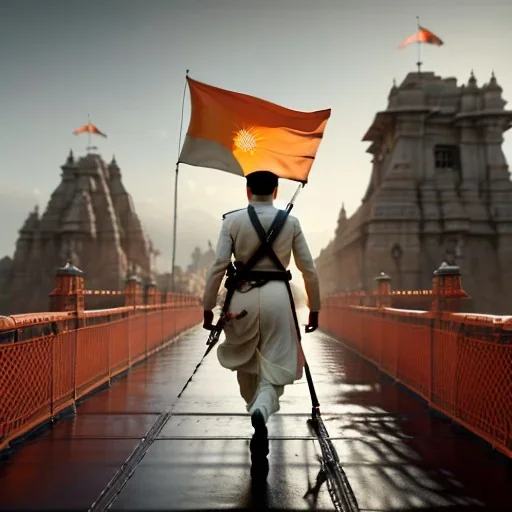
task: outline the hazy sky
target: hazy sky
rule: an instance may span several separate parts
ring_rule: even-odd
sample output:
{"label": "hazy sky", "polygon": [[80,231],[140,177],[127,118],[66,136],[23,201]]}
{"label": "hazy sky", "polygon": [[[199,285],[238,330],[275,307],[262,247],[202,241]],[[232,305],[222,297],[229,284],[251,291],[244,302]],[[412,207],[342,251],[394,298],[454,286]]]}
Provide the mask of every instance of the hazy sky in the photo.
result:
{"label": "hazy sky", "polygon": [[[444,47],[423,46],[424,69],[466,82],[473,67],[479,85],[489,80],[493,68],[507,98],[512,96],[512,68],[510,64],[512,5],[510,0],[467,1],[407,0],[231,0],[147,0],[87,0],[0,0],[0,195],[33,195],[43,208],[59,180],[60,169],[71,147],[77,156],[84,154],[88,136],[73,137],[71,131],[85,123],[90,112],[92,122],[109,135],[107,140],[95,138],[105,160],[115,152],[125,183],[138,208],[166,216],[172,226],[172,201],[185,70],[190,69],[191,77],[216,86],[255,95],[297,110],[333,109],[310,179],[294,211],[313,240],[329,241],[343,200],[350,215],[359,205],[370,175],[370,158],[361,139],[378,109],[384,109],[393,78],[400,82],[416,65],[416,47],[398,50],[398,43],[416,30],[416,18],[445,41]],[[245,180],[216,171],[182,165],[180,173],[180,209],[201,208],[216,216],[245,204]],[[288,182],[281,185],[282,200],[287,201],[296,186]],[[188,127],[190,105],[187,93],[183,131]],[[512,158],[512,137],[504,144],[508,159]],[[311,249],[316,256],[322,246],[317,241]]]}

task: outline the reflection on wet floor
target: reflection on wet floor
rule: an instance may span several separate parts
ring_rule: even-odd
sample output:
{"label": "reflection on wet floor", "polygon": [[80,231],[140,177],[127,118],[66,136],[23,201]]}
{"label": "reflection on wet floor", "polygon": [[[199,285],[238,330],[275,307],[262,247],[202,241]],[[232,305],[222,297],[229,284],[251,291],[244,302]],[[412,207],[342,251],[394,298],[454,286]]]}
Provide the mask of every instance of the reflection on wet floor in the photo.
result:
{"label": "reflection on wet floor", "polygon": [[[249,443],[253,430],[239,394],[235,374],[221,368],[214,352],[206,360],[180,399],[175,398],[205,350],[206,332],[199,328],[189,332],[173,345],[79,406],[76,418],[59,420],[53,427],[28,442],[0,466],[0,510],[88,510],[124,462],[143,440],[163,412],[171,407],[172,413],[112,505],[112,510],[191,510],[229,509],[334,510],[325,483],[317,493],[306,494],[318,477],[320,448],[306,425],[312,407],[305,378],[285,391],[279,412],[269,421],[270,451],[270,471],[266,488],[251,489]],[[362,510],[431,510],[512,509],[512,476],[503,458],[482,443],[432,414],[420,400],[387,378],[338,342],[321,333],[304,336],[304,346],[321,405],[322,416]]]}

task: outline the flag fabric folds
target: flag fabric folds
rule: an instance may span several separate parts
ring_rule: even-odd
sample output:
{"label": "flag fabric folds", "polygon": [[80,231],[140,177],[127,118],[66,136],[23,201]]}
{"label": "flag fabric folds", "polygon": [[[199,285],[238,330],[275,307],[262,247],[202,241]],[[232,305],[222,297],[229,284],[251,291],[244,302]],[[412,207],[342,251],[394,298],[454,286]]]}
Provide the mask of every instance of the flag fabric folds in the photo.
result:
{"label": "flag fabric folds", "polygon": [[444,44],[442,40],[437,36],[430,31],[420,26],[419,25],[418,31],[410,36],[402,42],[399,46],[399,48],[403,48],[408,45],[415,42],[426,43],[435,45],[440,46]]}
{"label": "flag fabric folds", "polygon": [[75,129],[72,133],[75,135],[78,135],[82,133],[89,133],[99,135],[104,137],[107,138],[107,135],[102,132],[95,126],[91,123],[89,122],[88,124],[84,125],[79,128]]}
{"label": "flag fabric folds", "polygon": [[330,109],[313,112],[305,112],[295,111],[255,97],[210,86],[187,77],[191,98],[191,120],[178,162],[191,165],[217,169],[237,175],[244,176],[259,170],[270,170],[280,177],[306,183],[327,123],[331,113]]}

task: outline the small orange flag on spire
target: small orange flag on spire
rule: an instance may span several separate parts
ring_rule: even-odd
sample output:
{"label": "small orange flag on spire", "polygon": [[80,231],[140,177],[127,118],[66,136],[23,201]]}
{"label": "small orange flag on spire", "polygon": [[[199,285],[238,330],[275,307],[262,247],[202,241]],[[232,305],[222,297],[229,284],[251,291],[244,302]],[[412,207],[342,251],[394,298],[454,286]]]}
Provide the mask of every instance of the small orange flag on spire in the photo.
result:
{"label": "small orange flag on spire", "polygon": [[430,31],[418,25],[418,31],[410,36],[402,42],[399,46],[399,48],[403,48],[408,45],[415,42],[432,44],[435,45],[440,46],[444,44],[442,40],[437,36]]}
{"label": "small orange flag on spire", "polygon": [[84,125],[81,127],[76,129],[72,132],[74,135],[78,135],[82,133],[87,133],[99,135],[104,137],[107,138],[107,135],[102,132],[95,126],[90,122],[88,124]]}

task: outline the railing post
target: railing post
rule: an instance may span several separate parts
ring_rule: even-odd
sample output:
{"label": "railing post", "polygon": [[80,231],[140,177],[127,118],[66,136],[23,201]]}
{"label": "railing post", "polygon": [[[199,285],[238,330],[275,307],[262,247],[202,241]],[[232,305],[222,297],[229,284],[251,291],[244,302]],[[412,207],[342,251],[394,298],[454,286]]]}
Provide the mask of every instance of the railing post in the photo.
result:
{"label": "railing post", "polygon": [[136,275],[132,274],[127,279],[125,283],[125,306],[135,306],[140,305],[141,301],[141,284],[139,279]]}
{"label": "railing post", "polygon": [[435,341],[436,323],[434,315],[432,315],[428,323],[430,331],[430,359],[429,363],[430,367],[429,372],[429,407],[434,403],[434,389],[435,361],[434,354],[435,346],[434,348]]}
{"label": "railing post", "polygon": [[[60,268],[56,271],[56,284],[54,289],[50,294],[50,310],[61,312],[75,312],[76,316],[76,322],[74,336],[73,389],[73,397],[76,402],[77,397],[78,359],[78,340],[80,323],[80,319],[84,310],[84,272],[68,262],[64,267]],[[52,343],[52,377],[54,360],[53,353],[54,348]],[[53,381],[52,383],[52,405],[53,403]]]}
{"label": "railing post", "polygon": [[157,291],[157,301],[159,305],[160,303],[161,335],[161,343],[162,343],[166,340],[165,327],[165,312],[166,296],[165,292],[158,290]]}
{"label": "railing post", "polygon": [[54,289],[50,294],[50,311],[63,312],[72,311],[77,313],[84,311],[84,272],[68,262],[64,267],[58,269],[56,273],[56,285]]}
{"label": "railing post", "polygon": [[[136,314],[137,312],[136,307],[142,303],[142,290],[141,281],[134,272],[126,279],[125,286],[125,306],[133,308],[127,315],[127,334],[126,338],[128,346],[128,368],[132,367],[132,352],[131,348],[132,330],[132,324],[136,319]],[[138,332],[134,335],[137,336]]]}
{"label": "railing post", "polygon": [[152,279],[150,279],[146,284],[145,290],[146,300],[146,302],[145,300],[146,305],[154,305],[156,304],[157,288],[156,282]]}
{"label": "railing post", "polygon": [[468,299],[469,295],[463,290],[461,276],[460,267],[453,265],[449,265],[444,261],[434,273],[432,287],[432,292],[434,299],[432,305],[432,311],[438,313],[445,311],[454,312],[460,312],[463,300]]}
{"label": "railing post", "polygon": [[376,293],[377,297],[376,306],[379,308],[390,307],[392,302],[391,291],[391,277],[383,272],[381,272],[375,279],[377,282],[377,289]]}
{"label": "railing post", "polygon": [[[457,265],[449,265],[444,261],[433,274],[432,289],[433,301],[431,307],[432,320],[431,321],[431,358],[430,365],[431,379],[430,402],[435,403],[436,369],[436,342],[437,334],[443,327],[443,312],[460,312],[463,301],[468,299],[469,295],[463,290],[460,269]],[[453,405],[457,408],[457,403]],[[458,361],[454,362],[457,366]]]}

